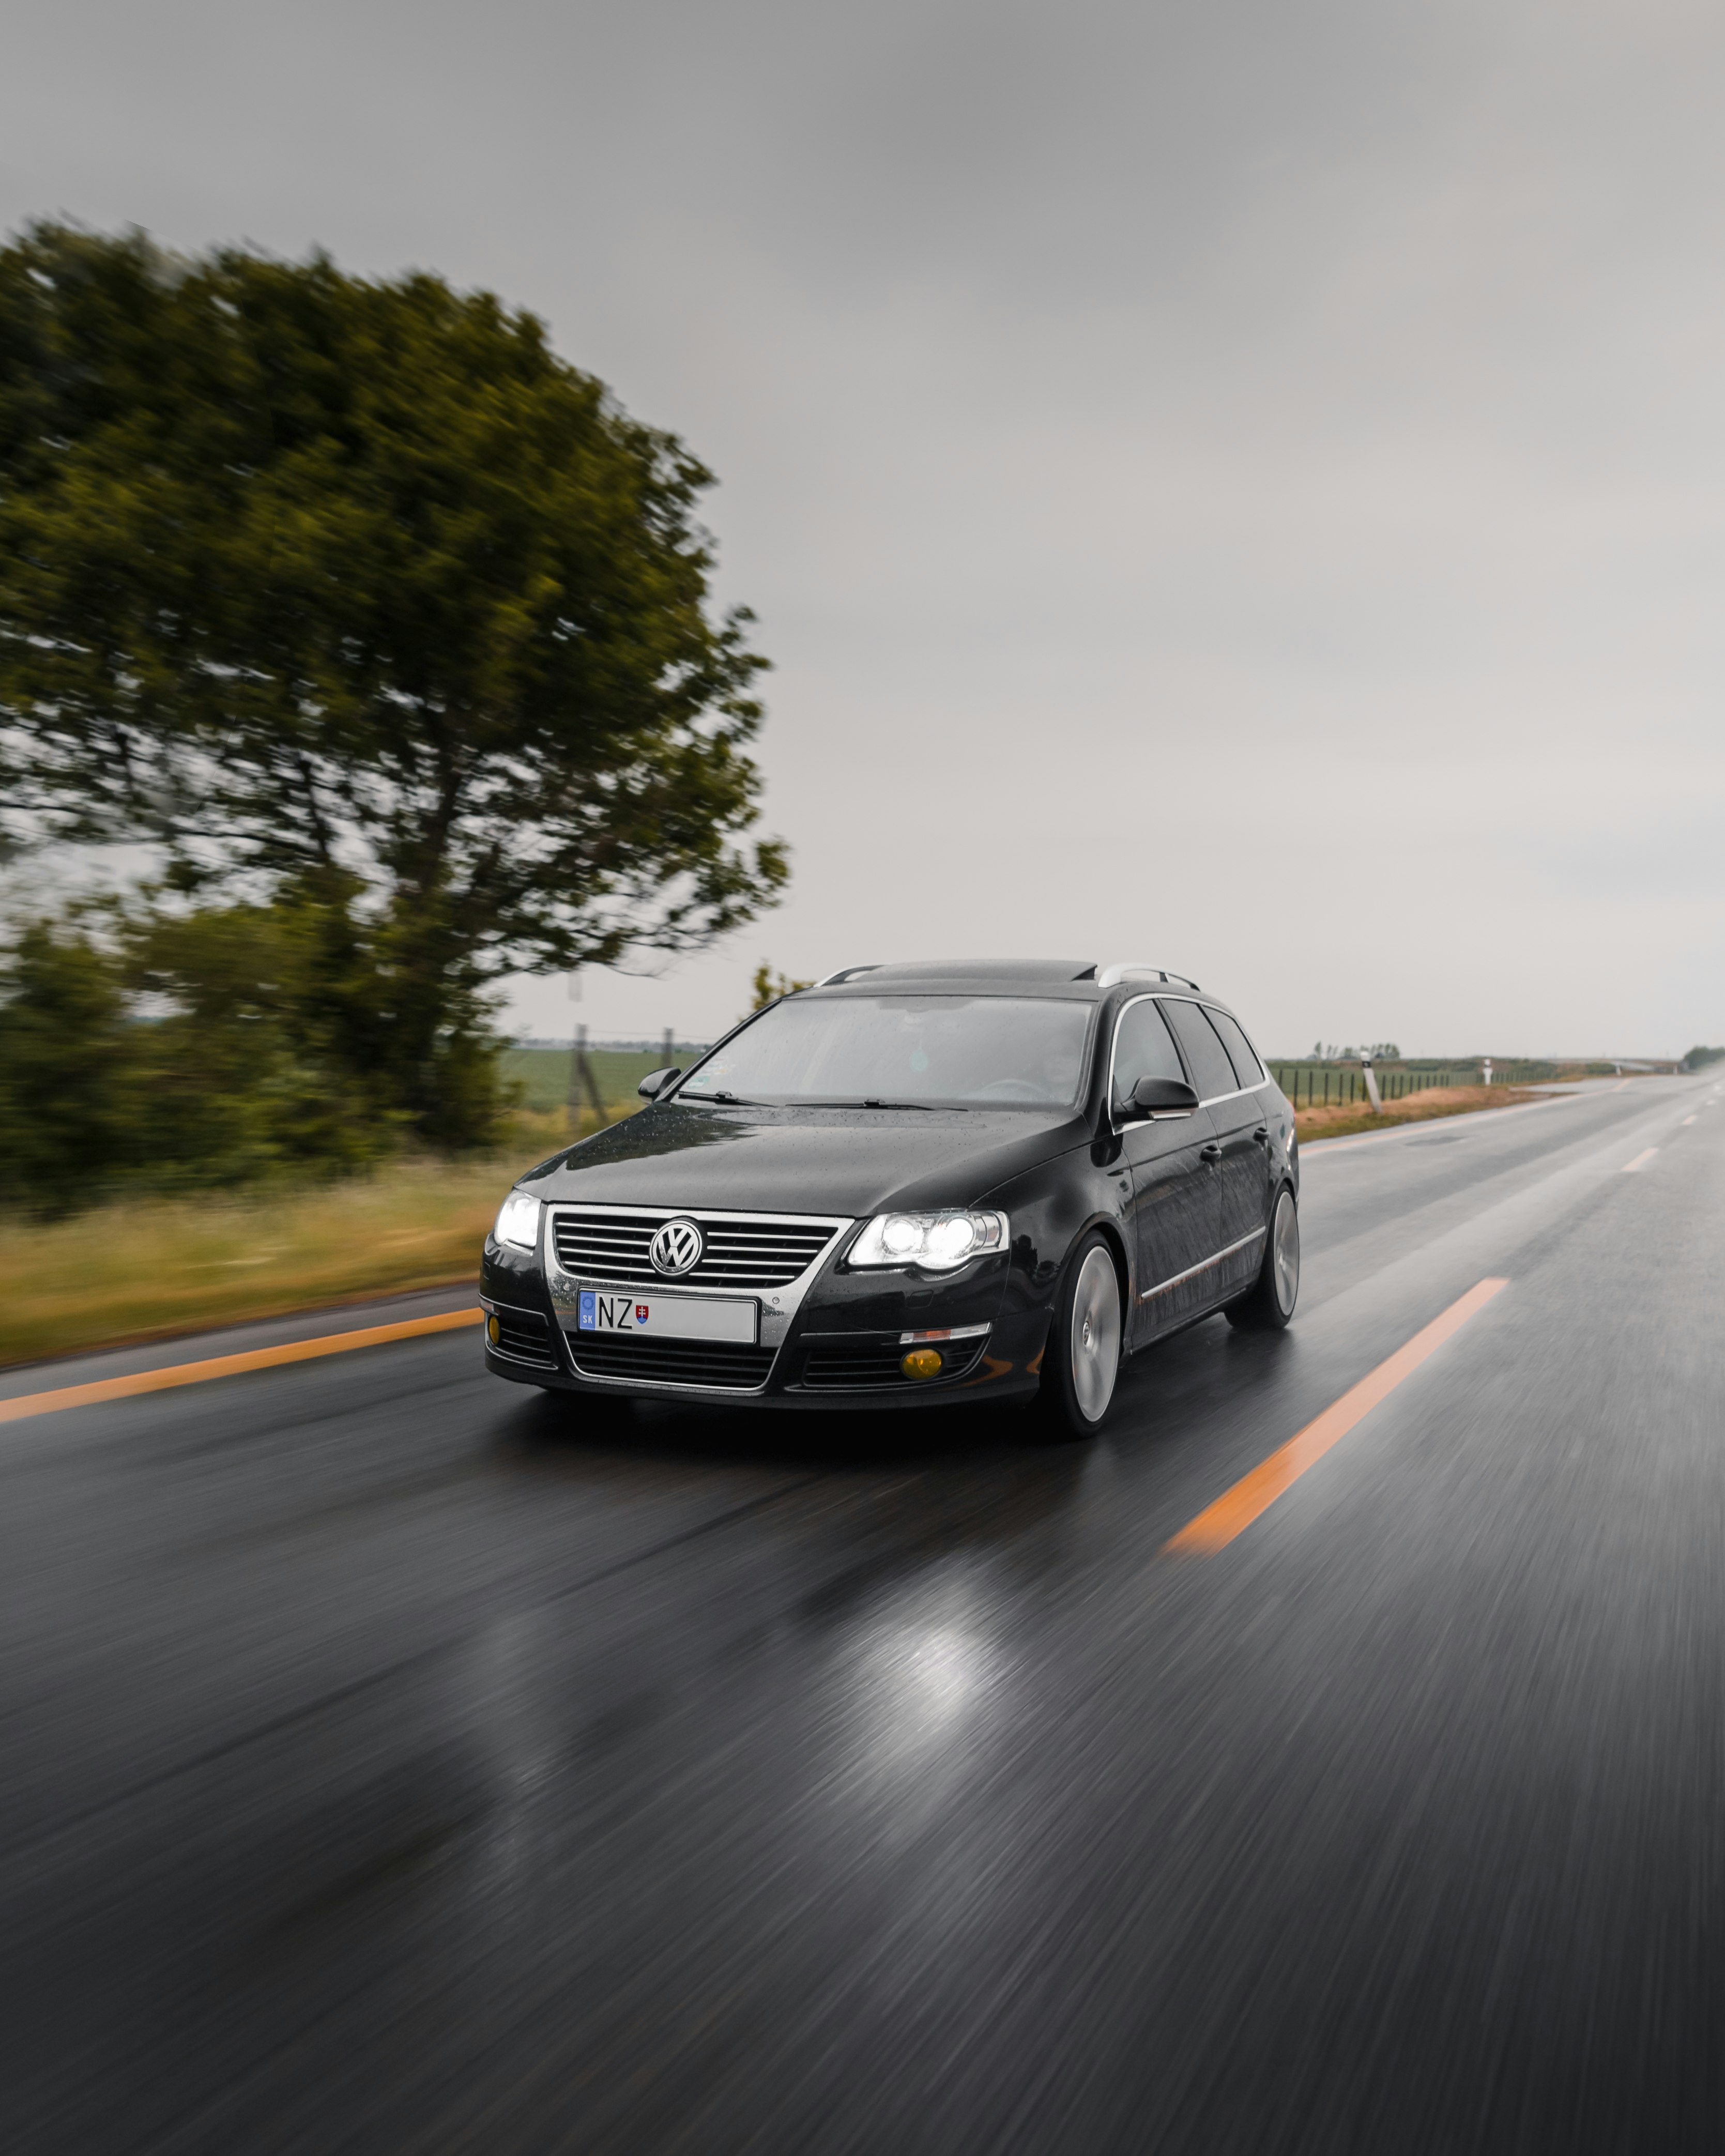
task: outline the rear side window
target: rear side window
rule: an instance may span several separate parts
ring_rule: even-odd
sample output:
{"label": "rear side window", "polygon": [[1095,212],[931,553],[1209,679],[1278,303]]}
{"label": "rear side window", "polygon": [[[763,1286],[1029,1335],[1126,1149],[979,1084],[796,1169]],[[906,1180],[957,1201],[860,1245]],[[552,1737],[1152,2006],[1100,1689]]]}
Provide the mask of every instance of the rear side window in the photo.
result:
{"label": "rear side window", "polygon": [[1137,1084],[1145,1077],[1165,1078],[1184,1083],[1185,1075],[1165,1019],[1154,1000],[1147,998],[1129,1006],[1120,1019],[1116,1037],[1113,1077],[1113,1105],[1119,1109],[1128,1102]]}
{"label": "rear side window", "polygon": [[1172,1000],[1163,1006],[1163,1012],[1182,1048],[1194,1086],[1203,1101],[1232,1093],[1240,1089],[1234,1070],[1218,1035],[1200,1009],[1192,1003]]}
{"label": "rear side window", "polygon": [[1204,1012],[1221,1037],[1241,1088],[1252,1088],[1264,1082],[1265,1072],[1238,1023],[1224,1012],[1204,1006]]}

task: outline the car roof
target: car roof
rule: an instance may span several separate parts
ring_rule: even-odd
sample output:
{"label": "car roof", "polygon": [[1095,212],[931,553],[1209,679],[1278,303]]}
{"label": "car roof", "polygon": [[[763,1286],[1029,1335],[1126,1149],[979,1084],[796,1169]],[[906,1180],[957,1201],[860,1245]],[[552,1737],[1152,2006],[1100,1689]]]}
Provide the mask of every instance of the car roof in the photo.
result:
{"label": "car roof", "polygon": [[818,991],[876,993],[887,990],[1001,992],[1055,996],[1078,1000],[1097,1000],[1117,988],[1140,993],[1166,988],[1177,994],[1199,993],[1197,983],[1169,970],[1140,963],[1049,959],[951,959],[861,965],[844,968],[814,984]]}

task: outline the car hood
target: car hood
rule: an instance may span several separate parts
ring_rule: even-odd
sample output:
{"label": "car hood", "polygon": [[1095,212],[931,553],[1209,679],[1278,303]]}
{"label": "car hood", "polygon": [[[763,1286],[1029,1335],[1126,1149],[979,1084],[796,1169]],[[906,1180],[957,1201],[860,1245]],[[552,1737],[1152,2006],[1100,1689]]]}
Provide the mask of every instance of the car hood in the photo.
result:
{"label": "car hood", "polygon": [[890,1209],[972,1205],[1009,1178],[1090,1141],[1086,1122],[1071,1111],[839,1109],[735,1106],[704,1103],[654,1105],[553,1158],[521,1178],[522,1185],[545,1200],[865,1216]]}

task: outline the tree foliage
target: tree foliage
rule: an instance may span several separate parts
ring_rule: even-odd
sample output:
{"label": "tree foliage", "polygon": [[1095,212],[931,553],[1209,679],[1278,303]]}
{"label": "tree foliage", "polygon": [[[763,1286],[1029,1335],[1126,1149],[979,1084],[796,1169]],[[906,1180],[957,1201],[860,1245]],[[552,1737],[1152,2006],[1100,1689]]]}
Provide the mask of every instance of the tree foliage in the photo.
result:
{"label": "tree foliage", "polygon": [[762,721],[747,611],[710,612],[711,546],[695,508],[711,478],[674,437],[630,420],[596,381],[554,355],[537,321],[422,274],[378,283],[347,276],[326,258],[289,264],[235,249],[182,262],[137,235],[115,239],[41,224],[0,253],[0,821],[13,842],[146,840],[160,849],[171,887],[208,904],[284,900],[300,920],[321,911],[329,1021],[351,1066],[387,1070],[391,1096],[423,1130],[460,1125],[449,1089],[480,1036],[485,985],[504,973],[615,962],[632,946],[687,950],[746,921],[773,900],[787,874],[783,848],[751,837],[761,781],[747,751]]}
{"label": "tree foliage", "polygon": [[751,1010],[759,1010],[782,997],[814,986],[813,981],[792,978],[782,973],[775,973],[769,963],[762,961],[751,978]]}
{"label": "tree foliage", "polygon": [[208,907],[164,915],[143,904],[25,923],[0,954],[0,1201],[40,1212],[64,1213],[109,1194],[237,1185],[282,1171],[359,1168],[396,1141],[403,1119],[383,1093],[356,1085],[327,1010],[326,917],[319,911],[280,905]]}

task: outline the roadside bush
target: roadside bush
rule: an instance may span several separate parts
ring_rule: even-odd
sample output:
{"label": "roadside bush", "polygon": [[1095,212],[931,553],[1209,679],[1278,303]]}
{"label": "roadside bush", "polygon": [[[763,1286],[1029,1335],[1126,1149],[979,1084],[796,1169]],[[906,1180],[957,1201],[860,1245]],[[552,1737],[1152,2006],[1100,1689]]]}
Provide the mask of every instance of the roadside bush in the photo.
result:
{"label": "roadside bush", "polygon": [[0,1199],[44,1210],[72,1210],[82,1193],[104,1190],[131,1151],[127,1107],[136,1034],[123,983],[111,957],[80,935],[40,921],[25,927],[0,965]]}
{"label": "roadside bush", "polygon": [[405,1115],[347,1061],[336,1004],[354,985],[329,979],[325,924],[312,910],[239,905],[170,913],[145,906],[31,921],[17,932],[0,958],[0,1203],[53,1215],[116,1194],[239,1185],[285,1171],[341,1172],[363,1167],[398,1143]]}

